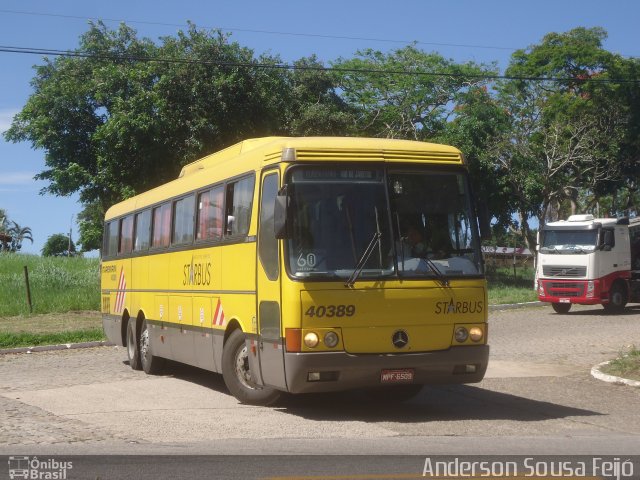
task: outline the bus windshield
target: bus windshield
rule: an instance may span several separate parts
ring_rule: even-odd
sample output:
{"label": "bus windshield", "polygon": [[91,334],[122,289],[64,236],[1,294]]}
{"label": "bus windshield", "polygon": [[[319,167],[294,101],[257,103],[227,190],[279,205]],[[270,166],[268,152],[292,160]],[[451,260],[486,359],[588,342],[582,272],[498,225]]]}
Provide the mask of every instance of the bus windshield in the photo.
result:
{"label": "bus windshield", "polygon": [[375,278],[396,275],[406,277],[434,277],[476,275],[481,273],[479,245],[471,214],[470,202],[465,175],[460,173],[438,172],[424,168],[407,170],[357,166],[340,168],[336,167],[301,166],[291,169],[288,181],[291,197],[291,237],[287,243],[288,270],[293,276],[301,278],[346,278],[352,275],[358,262],[365,262],[357,278]]}
{"label": "bus windshield", "polygon": [[596,250],[598,230],[545,230],[542,239],[542,244],[539,250],[543,253],[574,253],[579,254],[590,253]]}

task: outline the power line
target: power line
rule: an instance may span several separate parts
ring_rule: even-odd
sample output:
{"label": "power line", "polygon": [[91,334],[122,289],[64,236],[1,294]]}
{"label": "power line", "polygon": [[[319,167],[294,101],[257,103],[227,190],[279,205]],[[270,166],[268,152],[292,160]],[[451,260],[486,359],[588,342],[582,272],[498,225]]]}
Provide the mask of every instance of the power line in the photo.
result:
{"label": "power line", "polygon": [[523,76],[498,75],[489,73],[475,74],[444,72],[428,72],[415,69],[407,70],[388,70],[364,68],[327,67],[316,65],[295,65],[280,63],[237,62],[227,62],[208,60],[127,55],[100,54],[80,51],[70,51],[38,48],[5,46],[0,46],[0,53],[32,54],[37,55],[85,58],[114,61],[149,62],[176,64],[205,65],[230,68],[243,68],[330,72],[362,74],[400,75],[443,77],[482,80],[504,80],[563,83],[584,83],[588,82],[606,84],[640,84],[640,80],[632,79],[598,78]]}
{"label": "power line", "polygon": [[[379,38],[321,34],[294,32],[287,32],[267,30],[247,29],[228,27],[212,27],[204,26],[201,28],[231,32],[255,33],[262,34],[329,39],[336,40],[362,41],[401,44],[408,45],[412,44],[442,47],[470,48],[500,50],[507,51],[515,51],[519,48],[510,47],[485,45],[445,43],[391,39]],[[135,20],[128,20],[111,18],[69,15],[0,9],[0,13],[48,17],[79,20],[85,20],[109,22],[123,22],[129,24],[183,28],[188,26],[188,24],[182,24],[158,22]]]}

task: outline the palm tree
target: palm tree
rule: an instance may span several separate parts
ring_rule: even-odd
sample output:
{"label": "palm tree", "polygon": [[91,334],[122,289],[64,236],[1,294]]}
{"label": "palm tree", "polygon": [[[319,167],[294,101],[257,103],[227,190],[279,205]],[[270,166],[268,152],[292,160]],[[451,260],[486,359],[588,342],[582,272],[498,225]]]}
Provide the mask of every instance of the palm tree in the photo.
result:
{"label": "palm tree", "polygon": [[22,227],[14,221],[11,221],[12,225],[6,232],[12,237],[11,243],[12,251],[18,251],[21,249],[23,240],[30,240],[32,244],[33,242],[32,232],[30,227]]}

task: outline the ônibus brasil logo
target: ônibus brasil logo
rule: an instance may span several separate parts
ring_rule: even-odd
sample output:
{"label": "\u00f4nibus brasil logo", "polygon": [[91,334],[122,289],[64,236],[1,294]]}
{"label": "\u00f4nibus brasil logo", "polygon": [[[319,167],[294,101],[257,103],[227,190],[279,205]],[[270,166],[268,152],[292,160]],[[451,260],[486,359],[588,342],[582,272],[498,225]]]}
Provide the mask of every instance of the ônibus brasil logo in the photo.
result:
{"label": "\u00f4nibus brasil logo", "polygon": [[27,456],[10,456],[8,460],[9,470],[9,476],[11,480],[16,479],[53,480],[64,480],[68,478],[67,474],[73,467],[72,461],[63,461],[52,459],[40,460],[36,457],[31,458]]}

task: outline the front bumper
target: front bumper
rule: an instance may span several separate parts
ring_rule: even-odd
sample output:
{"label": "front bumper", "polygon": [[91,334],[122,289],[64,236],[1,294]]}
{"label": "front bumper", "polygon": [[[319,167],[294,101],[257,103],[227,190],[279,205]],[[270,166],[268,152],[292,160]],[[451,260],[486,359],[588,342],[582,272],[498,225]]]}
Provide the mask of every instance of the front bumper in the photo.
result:
{"label": "front bumper", "polygon": [[[586,305],[596,305],[608,300],[608,298],[602,298],[601,282],[597,280],[585,280],[539,279],[538,294],[538,299],[543,302],[556,303],[568,303]],[[592,289],[589,291],[589,281],[592,285]]]}
{"label": "front bumper", "polygon": [[[483,379],[488,363],[489,345],[454,347],[444,351],[404,354],[362,354],[354,355],[343,352],[311,353],[285,353],[285,368],[288,391],[292,393],[301,393],[345,390],[359,388],[384,386],[381,382],[381,371],[389,369],[412,369],[414,373],[413,384],[451,384],[476,383]],[[330,381],[308,381],[308,372],[331,372]],[[467,365],[476,365],[475,373],[458,373]]]}

